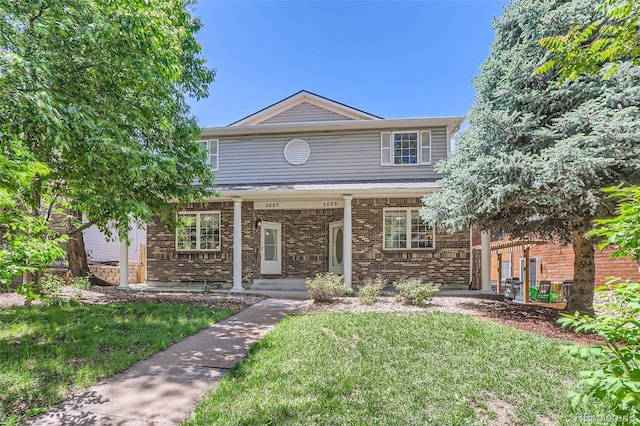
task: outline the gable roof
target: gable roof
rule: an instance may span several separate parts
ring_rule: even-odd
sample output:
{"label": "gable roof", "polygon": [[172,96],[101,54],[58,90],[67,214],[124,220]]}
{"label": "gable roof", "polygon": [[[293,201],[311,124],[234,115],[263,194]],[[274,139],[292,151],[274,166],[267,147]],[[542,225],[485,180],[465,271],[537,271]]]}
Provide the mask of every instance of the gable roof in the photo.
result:
{"label": "gable roof", "polygon": [[259,111],[228,125],[231,126],[259,125],[263,123],[267,120],[295,107],[303,103],[306,103],[331,112],[352,120],[376,120],[382,118],[377,116],[341,103],[304,90],[298,92]]}

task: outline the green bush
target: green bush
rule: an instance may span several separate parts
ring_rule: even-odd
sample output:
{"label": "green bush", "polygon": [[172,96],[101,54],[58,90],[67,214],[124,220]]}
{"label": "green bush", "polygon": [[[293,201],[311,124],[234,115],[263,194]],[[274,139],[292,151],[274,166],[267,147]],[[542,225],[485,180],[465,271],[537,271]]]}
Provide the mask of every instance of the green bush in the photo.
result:
{"label": "green bush", "polygon": [[387,282],[382,276],[378,275],[374,278],[369,278],[364,281],[364,285],[359,289],[359,299],[362,304],[369,305],[373,305],[384,288]]}
{"label": "green bush", "polygon": [[592,371],[582,371],[579,391],[572,393],[572,405],[576,408],[580,403],[587,405],[594,399],[602,401],[621,419],[620,424],[640,424],[640,283],[636,283],[615,279],[604,285],[595,289],[600,294],[605,303],[596,306],[606,312],[599,316],[565,314],[557,321],[565,327],[571,328],[578,332],[586,332],[595,334],[603,338],[605,344],[588,347],[571,346],[567,348],[569,354],[577,358],[585,359],[593,357],[598,361],[600,369]]}
{"label": "green bush", "polygon": [[62,299],[62,290],[65,285],[75,290],[74,295],[69,299],[80,298],[82,290],[86,290],[90,287],[89,276],[85,277],[75,277],[68,280],[58,275],[49,273],[45,273],[34,282],[22,284],[17,287],[17,292],[27,298],[27,305],[30,305],[33,300],[41,300],[44,305],[58,305]]}
{"label": "green bush", "polygon": [[434,294],[438,292],[440,288],[440,284],[434,284],[430,282],[424,282],[420,279],[402,279],[404,280],[397,281],[393,283],[394,288],[398,291],[399,297],[404,300],[407,304],[419,306],[425,306],[430,303],[430,301]]}
{"label": "green bush", "polygon": [[343,282],[343,276],[332,273],[319,273],[313,279],[308,277],[306,280],[306,285],[311,296],[315,302],[329,302],[340,296],[345,292],[346,288]]}

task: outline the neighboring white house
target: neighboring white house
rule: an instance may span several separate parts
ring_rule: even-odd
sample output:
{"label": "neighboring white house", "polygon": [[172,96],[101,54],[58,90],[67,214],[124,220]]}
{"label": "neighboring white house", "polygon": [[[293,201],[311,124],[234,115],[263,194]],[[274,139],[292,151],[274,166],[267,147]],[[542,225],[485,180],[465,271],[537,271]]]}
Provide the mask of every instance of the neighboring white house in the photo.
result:
{"label": "neighboring white house", "polygon": [[[89,261],[100,262],[118,262],[120,257],[120,243],[117,230],[113,233],[113,237],[109,240],[96,226],[92,226],[83,232],[86,253]],[[128,255],[129,263],[138,263],[140,260],[140,245],[146,245],[146,228],[142,227],[141,229],[135,228],[129,232],[129,237],[130,245],[128,251]]]}

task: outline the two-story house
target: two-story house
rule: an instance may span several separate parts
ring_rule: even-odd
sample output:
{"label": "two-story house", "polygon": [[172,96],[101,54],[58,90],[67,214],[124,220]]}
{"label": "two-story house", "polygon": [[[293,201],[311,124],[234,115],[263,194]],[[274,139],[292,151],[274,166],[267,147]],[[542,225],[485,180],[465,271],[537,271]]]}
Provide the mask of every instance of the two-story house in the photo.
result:
{"label": "two-story house", "polygon": [[404,277],[415,277],[439,283],[450,288],[467,288],[470,278],[470,232],[446,234],[423,222],[419,215],[422,197],[439,189],[435,164],[449,155],[452,135],[459,129],[464,117],[385,119],[306,91],[302,91],[227,126],[204,128],[200,141],[209,151],[209,160],[220,196],[189,205],[180,213],[182,224],[175,233],[169,233],[163,224],[157,221],[148,224],[148,282],[194,282],[223,283],[237,290],[268,279],[289,279],[303,282],[304,278],[328,271],[343,275],[347,287],[381,273],[389,282]]}

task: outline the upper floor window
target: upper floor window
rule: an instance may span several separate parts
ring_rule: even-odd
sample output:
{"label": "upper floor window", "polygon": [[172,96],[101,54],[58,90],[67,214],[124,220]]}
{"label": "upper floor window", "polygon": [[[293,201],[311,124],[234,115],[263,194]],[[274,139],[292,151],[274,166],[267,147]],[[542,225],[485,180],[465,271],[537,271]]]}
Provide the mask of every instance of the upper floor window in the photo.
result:
{"label": "upper floor window", "polygon": [[381,165],[385,166],[400,165],[427,165],[431,164],[431,131],[400,131],[396,132],[381,132]]}
{"label": "upper floor window", "polygon": [[219,156],[219,139],[213,139],[211,140],[202,140],[198,141],[201,146],[208,152],[207,160],[207,164],[211,165],[211,170],[216,171],[218,170],[219,160],[218,162]]}
{"label": "upper floor window", "polygon": [[180,212],[178,217],[179,221],[176,230],[176,250],[181,251],[220,251],[220,212]]}
{"label": "upper floor window", "polygon": [[384,249],[434,249],[434,232],[433,227],[423,222],[419,214],[419,209],[405,208],[384,209]]}

